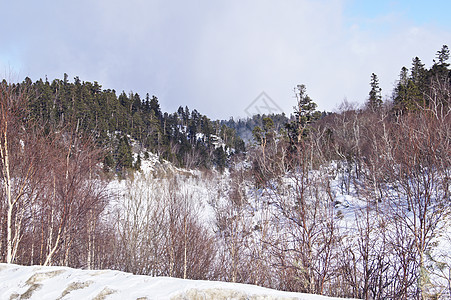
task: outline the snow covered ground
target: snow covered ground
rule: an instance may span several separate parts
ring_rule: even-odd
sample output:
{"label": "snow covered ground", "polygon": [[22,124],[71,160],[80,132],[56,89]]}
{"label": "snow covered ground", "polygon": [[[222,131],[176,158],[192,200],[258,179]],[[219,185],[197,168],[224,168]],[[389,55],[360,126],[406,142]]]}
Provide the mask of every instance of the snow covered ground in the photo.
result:
{"label": "snow covered ground", "polygon": [[131,274],[117,271],[105,270],[81,270],[64,267],[20,266],[12,264],[0,264],[0,299],[98,299],[162,299],[269,299],[332,300],[336,298],[298,293],[284,292],[250,285],[220,282],[187,280],[165,277],[153,277]]}
{"label": "snow covered ground", "polygon": [[[316,300],[339,299],[323,296],[279,291],[251,285],[221,282],[182,279],[166,277],[153,277],[108,270],[84,270],[59,267],[24,266],[0,264],[0,300],[5,299],[311,299]],[[209,229],[214,228],[215,214],[212,205],[219,206],[227,197],[230,186],[230,174],[226,171],[223,175],[215,173],[211,177],[198,171],[180,169],[150,153],[149,158],[142,161],[142,172],[137,172],[132,183],[125,180],[113,180],[108,187],[113,196],[108,210],[119,209],[122,201],[126,201],[128,193],[149,189],[145,194],[161,196],[165,186],[171,183],[170,179],[175,175],[178,180],[178,191],[195,202],[196,218]],[[368,203],[359,197],[351,184],[346,192],[343,187],[346,177],[337,173],[338,167],[332,163],[330,175],[330,192],[336,202],[335,210],[340,212],[341,217],[337,218],[339,226],[352,238],[351,232],[355,231],[356,214]],[[435,250],[440,261],[449,262],[451,247],[451,225],[440,237]],[[258,205],[253,200],[267,197],[262,190],[247,189],[249,202],[253,205],[253,227],[259,220]],[[446,282],[447,274],[439,275],[431,273],[431,280]]]}

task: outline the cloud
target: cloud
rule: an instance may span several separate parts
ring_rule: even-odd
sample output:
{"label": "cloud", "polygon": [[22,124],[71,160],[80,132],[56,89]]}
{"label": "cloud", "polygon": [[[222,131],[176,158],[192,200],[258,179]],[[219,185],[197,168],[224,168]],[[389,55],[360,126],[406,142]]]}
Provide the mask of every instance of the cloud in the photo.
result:
{"label": "cloud", "polygon": [[146,92],[158,96],[164,110],[173,111],[180,105],[195,108],[213,118],[227,118],[231,116],[245,116],[244,109],[264,90],[286,113],[290,113],[294,104],[293,89],[297,84],[305,83],[309,95],[319,104],[319,109],[331,110],[346,97],[350,101],[365,102],[369,89],[370,74],[374,72],[379,76],[384,93],[389,94],[402,66],[410,67],[412,57],[419,56],[426,65],[430,63],[437,50],[451,38],[450,32],[436,27],[415,24],[401,12],[389,11],[373,16],[354,18],[348,14],[349,1],[332,0],[316,1],[299,0],[263,1],[154,1],[85,1],[66,2],[46,0],[34,3],[15,1],[1,5],[8,12],[0,22],[1,28],[6,28],[0,50],[1,67],[5,69],[10,65],[23,77],[29,76],[34,80],[46,76],[50,79],[62,77],[64,72],[87,81],[98,81],[105,88],[137,92],[144,96]]}

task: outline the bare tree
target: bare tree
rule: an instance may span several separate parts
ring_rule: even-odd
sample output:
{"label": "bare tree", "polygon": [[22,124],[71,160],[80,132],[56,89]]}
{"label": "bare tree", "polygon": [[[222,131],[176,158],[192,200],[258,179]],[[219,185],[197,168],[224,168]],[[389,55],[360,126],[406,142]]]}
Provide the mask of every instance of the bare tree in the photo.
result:
{"label": "bare tree", "polygon": [[[97,222],[107,203],[104,183],[101,179],[99,166],[100,156],[100,151],[96,149],[94,144],[91,140],[81,137],[76,129],[70,133],[63,133],[57,136],[54,141],[55,153],[54,160],[51,160],[52,166],[49,173],[51,180],[47,195],[44,201],[49,209],[48,213],[47,242],[46,240],[47,249],[43,265],[51,264],[54,256],[58,252],[59,264],[70,265],[86,264],[90,253],[86,247],[93,242],[92,236],[87,235],[83,245],[84,253],[71,255],[71,250],[80,249],[79,245],[73,245],[74,242],[79,243],[82,239],[81,233],[88,233],[88,228],[92,226],[93,222]],[[83,257],[87,258],[83,263],[70,260]],[[64,153],[57,149],[65,149]]]}
{"label": "bare tree", "polygon": [[[391,202],[391,208],[397,219],[410,231],[418,257],[417,273],[418,279],[418,293],[421,299],[427,298],[429,283],[429,272],[426,266],[427,253],[431,250],[433,240],[442,229],[444,225],[443,221],[449,216],[450,208],[448,195],[449,191],[448,175],[450,166],[449,145],[449,137],[437,131],[449,130],[449,121],[444,123],[426,113],[422,115],[411,115],[400,120],[398,134],[396,143],[399,147],[395,150],[395,166],[393,174],[397,183],[396,196]],[[403,203],[395,199],[405,199]],[[446,126],[444,129],[441,125]]]}
{"label": "bare tree", "polygon": [[39,148],[42,144],[36,131],[38,129],[32,125],[27,119],[26,108],[28,93],[26,89],[18,85],[11,85],[3,81],[0,85],[0,167],[2,185],[1,206],[7,212],[3,217],[6,224],[5,228],[6,236],[1,236],[2,243],[6,243],[6,262],[10,263],[14,262],[24,231],[25,223],[28,217],[27,213],[32,206],[39,192],[36,188],[36,184],[40,179],[36,174],[39,168],[38,164],[42,161],[41,153],[44,149]]}
{"label": "bare tree", "polygon": [[243,265],[245,261],[244,250],[245,238],[249,231],[249,225],[246,221],[246,207],[247,201],[242,189],[237,181],[234,186],[228,197],[220,202],[216,202],[214,207],[216,219],[216,231],[220,238],[224,252],[223,253],[223,258],[225,261],[225,269],[221,270],[226,274],[224,279],[234,282],[242,282],[247,280],[247,274],[243,274],[244,270]]}
{"label": "bare tree", "polygon": [[158,276],[169,276],[194,279],[210,279],[212,266],[216,254],[215,242],[211,234],[198,219],[198,201],[190,190],[183,186],[183,179],[177,178],[178,174],[171,171],[165,177],[157,178],[150,174],[136,174],[134,179],[129,182],[124,197],[117,198],[117,257],[119,261],[116,266],[120,269],[137,274],[142,274]]}
{"label": "bare tree", "polygon": [[335,223],[334,200],[328,189],[328,172],[327,168],[316,170],[312,168],[315,160],[314,147],[315,143],[303,141],[297,147],[296,156],[292,158],[291,170],[284,181],[274,182],[267,186],[266,191],[273,210],[271,223],[273,236],[268,241],[274,257],[273,265],[280,270],[280,284],[279,288],[287,290],[315,293],[326,293],[328,283],[332,278],[333,262],[335,258],[334,249],[338,239],[338,228]]}

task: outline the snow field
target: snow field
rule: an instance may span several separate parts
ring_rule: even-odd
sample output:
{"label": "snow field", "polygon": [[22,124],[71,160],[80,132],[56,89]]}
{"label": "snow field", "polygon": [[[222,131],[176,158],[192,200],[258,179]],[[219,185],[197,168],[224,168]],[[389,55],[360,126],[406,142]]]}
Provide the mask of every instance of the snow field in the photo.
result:
{"label": "snow field", "polygon": [[332,300],[337,298],[278,291],[250,285],[220,282],[187,280],[165,277],[153,277],[108,270],[82,270],[63,267],[21,266],[10,264],[0,264],[0,299],[30,299],[42,300],[97,299],[115,300],[134,299],[146,300],[184,299],[189,300],[206,299],[260,299],[271,300],[276,299],[311,300]]}

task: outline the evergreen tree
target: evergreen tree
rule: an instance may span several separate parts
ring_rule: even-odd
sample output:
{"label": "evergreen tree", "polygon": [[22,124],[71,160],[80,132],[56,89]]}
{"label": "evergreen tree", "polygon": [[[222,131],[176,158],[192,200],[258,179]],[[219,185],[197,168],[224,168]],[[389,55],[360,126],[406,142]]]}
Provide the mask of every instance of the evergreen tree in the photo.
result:
{"label": "evergreen tree", "polygon": [[436,80],[437,79],[441,80],[445,80],[451,76],[448,67],[451,65],[447,62],[449,58],[449,50],[447,45],[443,45],[441,49],[442,50],[437,51],[436,58],[436,60],[433,60],[434,63],[430,71],[430,76],[432,80]]}
{"label": "evergreen tree", "polygon": [[420,107],[424,106],[424,97],[423,95],[426,89],[427,83],[427,72],[424,65],[418,57],[416,57],[412,60],[412,64],[410,80],[408,84],[408,101],[407,106],[409,110],[416,110]]}
{"label": "evergreen tree", "polygon": [[402,67],[397,85],[394,90],[393,99],[394,107],[396,111],[400,112],[404,111],[407,106],[408,102],[408,87],[409,81],[408,74],[408,70],[406,67]]}
{"label": "evergreen tree", "polygon": [[416,110],[420,107],[424,105],[424,100],[423,93],[425,92],[427,79],[427,72],[424,65],[418,57],[412,59],[412,64],[410,76],[407,76],[407,68],[403,67],[401,70],[399,81],[397,86],[394,91],[394,109],[399,113],[403,113]]}
{"label": "evergreen tree", "polygon": [[157,119],[161,121],[163,118],[163,117],[158,100],[159,99],[155,96],[152,96],[152,100],[151,98],[149,105],[150,103],[150,108],[154,113]]}
{"label": "evergreen tree", "polygon": [[269,117],[265,117],[264,119],[263,117],[263,128],[259,127],[260,126],[255,126],[252,133],[257,143],[263,147],[265,147],[269,139],[270,140],[274,135],[274,124],[273,120]]}
{"label": "evergreen tree", "polygon": [[133,167],[133,163],[132,148],[129,142],[128,137],[124,136],[123,136],[119,138],[118,137],[119,142],[116,151],[116,170],[120,172],[124,172],[124,169],[129,169]]}
{"label": "evergreen tree", "polygon": [[138,154],[137,157],[137,159],[134,165],[134,169],[136,170],[140,170],[141,168],[141,163],[142,165],[140,154]]}
{"label": "evergreen tree", "polygon": [[447,62],[449,58],[449,50],[447,45],[443,45],[441,49],[442,50],[437,51],[436,57],[437,59],[437,61],[434,60],[435,65],[436,64],[443,65],[446,67],[450,66],[449,65]]}
{"label": "evergreen tree", "polygon": [[415,57],[412,61],[411,75],[411,79],[416,86],[420,88],[422,88],[423,84],[425,83],[426,71],[422,62],[418,57]]}
{"label": "evergreen tree", "polygon": [[402,67],[400,72],[399,79],[399,83],[404,86],[407,86],[408,80],[409,80],[408,75],[408,69],[406,67]]}
{"label": "evergreen tree", "polygon": [[318,119],[320,115],[315,111],[317,106],[315,102],[307,95],[305,85],[302,84],[297,86],[294,90],[297,101],[297,105],[294,107],[295,121],[286,124],[289,136],[292,143],[300,143],[302,139],[308,135],[308,125]]}
{"label": "evergreen tree", "polygon": [[[181,166],[185,166],[186,154],[197,151],[196,156],[203,156],[205,166],[210,166],[214,158],[213,152],[214,142],[211,138],[212,134],[222,135],[227,147],[244,149],[243,141],[237,136],[236,131],[230,128],[221,129],[221,122],[215,123],[195,110],[191,111],[186,107],[180,107],[177,113],[163,115],[160,108],[157,97],[146,94],[145,99],[141,99],[139,94],[121,92],[118,97],[115,90],[105,90],[96,82],[82,82],[79,77],[75,77],[73,84],[68,80],[69,76],[65,73],[63,80],[56,79],[51,82],[40,80],[34,83],[28,77],[20,84],[35,91],[37,97],[30,97],[29,109],[30,117],[44,122],[47,131],[70,122],[77,125],[80,130],[87,132],[95,138],[97,145],[108,150],[104,159],[105,170],[115,170],[119,171],[133,166],[130,142],[129,138],[150,150],[158,153],[163,158],[170,159]],[[197,141],[198,133],[203,133],[203,140]]]}
{"label": "evergreen tree", "polygon": [[218,169],[219,169],[221,173],[225,168],[226,167],[227,155],[222,146],[220,146],[215,149],[213,153],[214,157],[214,163]]}
{"label": "evergreen tree", "polygon": [[381,89],[379,86],[379,80],[376,74],[372,73],[371,77],[371,81],[370,83],[371,89],[369,93],[369,96],[367,104],[368,108],[372,110],[373,111],[375,111],[381,108],[383,103],[381,93]]}

